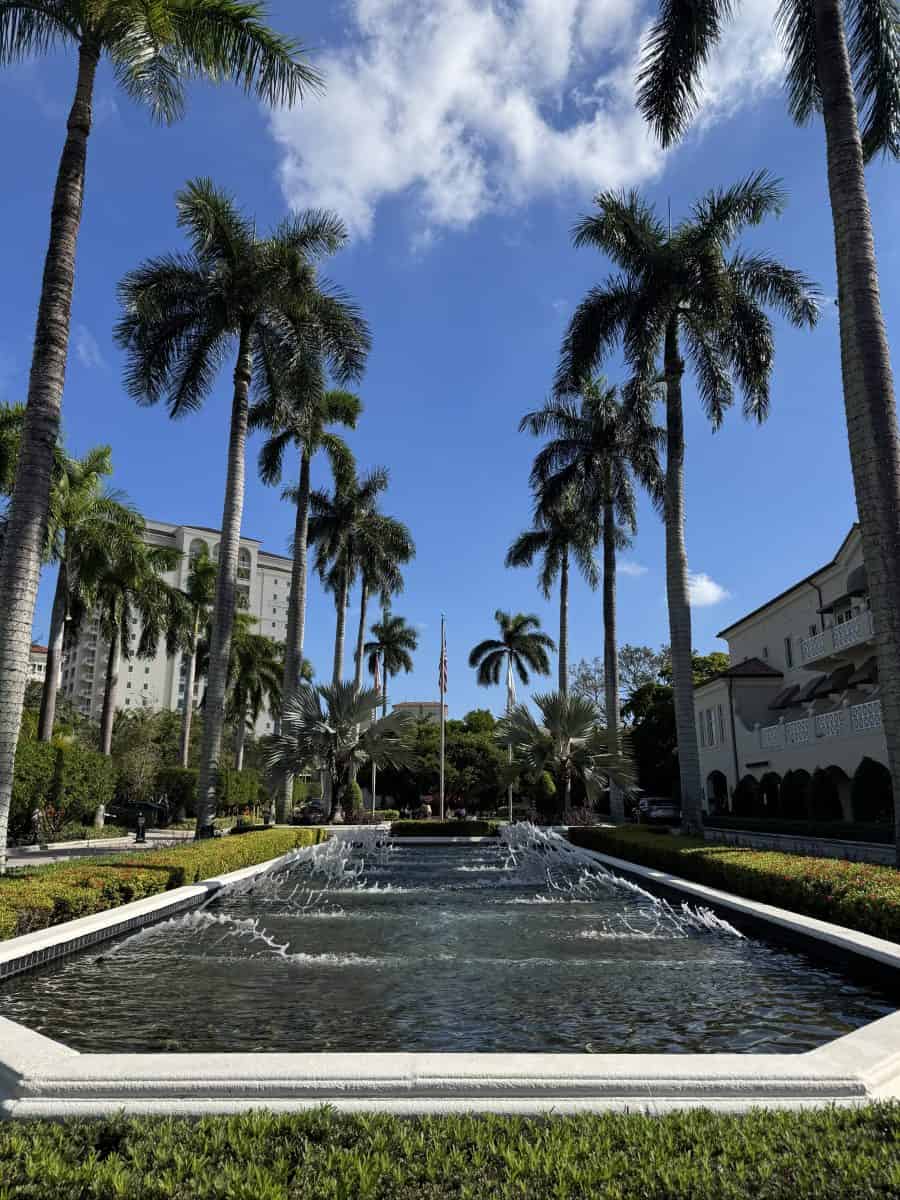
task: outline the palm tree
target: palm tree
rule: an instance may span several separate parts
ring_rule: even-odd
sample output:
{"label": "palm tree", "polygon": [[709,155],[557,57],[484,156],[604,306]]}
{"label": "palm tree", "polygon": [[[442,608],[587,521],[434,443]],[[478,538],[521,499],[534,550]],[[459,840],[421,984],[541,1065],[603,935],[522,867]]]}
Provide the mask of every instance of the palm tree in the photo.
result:
{"label": "palm tree", "polygon": [[546,771],[564,783],[565,811],[569,808],[572,780],[577,779],[583,784],[589,801],[593,802],[605,782],[626,789],[634,785],[634,772],[630,758],[616,743],[608,731],[601,727],[598,709],[587,699],[557,692],[532,697],[542,719],[537,721],[525,704],[515,706],[498,722],[495,735],[498,741],[509,748],[511,757],[520,770],[540,775]]}
{"label": "palm tree", "polygon": [[68,47],[78,51],[77,81],[55,184],[30,373],[26,419],[5,547],[0,568],[0,677],[4,679],[5,701],[0,722],[0,848],[5,847],[15,750],[28,674],[28,657],[41,561],[44,550],[55,445],[58,439],[69,336],[77,241],[81,220],[95,75],[101,57],[108,57],[121,88],[133,99],[147,105],[154,119],[171,123],[184,112],[184,82],[195,75],[217,82],[229,80],[268,104],[292,104],[321,83],[318,73],[300,59],[301,45],[274,33],[264,22],[264,5],[247,0],[7,0],[0,5],[0,67]]}
{"label": "palm tree", "polygon": [[[482,686],[498,685],[505,667],[507,692],[506,713],[510,714],[516,702],[515,674],[526,687],[529,682],[528,669],[545,676],[551,672],[548,654],[556,649],[552,639],[541,631],[538,617],[533,614],[510,614],[498,609],[494,615],[500,629],[500,639],[486,639],[475,646],[469,656],[469,666],[477,669],[477,683]],[[508,809],[510,823],[512,820],[512,805],[513,789],[511,779],[508,785]],[[508,753],[512,764],[512,748]]]}
{"label": "palm tree", "polygon": [[191,731],[194,705],[193,701],[195,681],[198,676],[198,648],[201,631],[205,630],[210,617],[215,595],[217,568],[205,545],[200,551],[191,555],[184,593],[186,619],[183,626],[178,632],[178,647],[181,651],[184,670],[184,704],[180,748],[180,764],[186,768],[189,764]]}
{"label": "palm tree", "polygon": [[[360,614],[355,655],[355,685],[361,689],[363,677],[363,661],[366,653],[365,632],[369,597],[373,592],[378,595],[387,620],[387,608],[392,596],[403,590],[403,578],[400,568],[415,556],[415,546],[407,525],[395,519],[374,511],[361,524],[358,542],[361,581]],[[412,630],[408,630],[415,640],[409,649],[416,650],[417,638]],[[385,696],[387,682],[385,677]]]}
{"label": "palm tree", "polygon": [[685,348],[696,379],[701,403],[714,427],[718,427],[734,397],[734,381],[743,394],[745,415],[762,422],[767,414],[775,335],[766,308],[777,310],[796,326],[813,326],[818,314],[816,289],[805,276],[762,254],[744,254],[739,248],[727,254],[740,230],[782,210],[785,197],[779,184],[761,172],[728,189],[709,193],[693,205],[691,217],[670,231],[636,192],[599,194],[596,213],[577,222],[574,245],[597,247],[619,267],[621,272],[587,294],[572,317],[564,342],[557,378],[557,394],[576,393],[600,361],[620,342],[633,377],[628,393],[635,408],[643,407],[659,382],[664,385],[666,416],[665,514],[667,589],[683,821],[692,832],[701,825],[699,760],[694,720],[688,568],[684,537],[684,452],[682,390]]}
{"label": "palm tree", "polygon": [[375,510],[378,495],[386,489],[389,475],[384,468],[377,468],[360,479],[351,469],[335,476],[334,490],[331,494],[317,490],[311,493],[310,502],[309,541],[317,546],[316,569],[323,581],[334,594],[336,610],[336,626],[332,681],[334,686],[340,682],[343,671],[347,607],[351,588],[360,566],[360,538],[362,526]]}
{"label": "palm tree", "polygon": [[590,588],[595,589],[599,582],[599,574],[593,552],[599,538],[597,523],[592,517],[587,518],[571,497],[566,496],[558,506],[543,506],[539,498],[535,515],[535,527],[520,534],[508,550],[505,561],[506,567],[530,567],[537,556],[543,556],[538,582],[543,595],[549,600],[557,575],[560,580],[560,602],[558,658],[560,692],[566,695],[568,688],[568,604],[570,559],[574,559]]}
{"label": "palm tree", "polygon": [[392,614],[386,608],[380,621],[371,625],[372,640],[365,643],[363,649],[369,673],[377,677],[380,667],[381,685],[380,695],[383,717],[387,717],[389,678],[402,672],[409,674],[413,668],[412,654],[418,649],[418,633],[400,616]]}
{"label": "palm tree", "polygon": [[379,767],[406,768],[415,764],[415,752],[409,737],[415,723],[410,713],[395,713],[369,724],[372,709],[377,706],[379,695],[374,689],[358,690],[351,680],[328,686],[312,687],[304,683],[284,706],[280,734],[272,738],[267,764],[274,776],[295,775],[311,769],[323,769],[334,805],[347,786],[354,781],[359,767],[364,761],[371,760]]}
{"label": "palm tree", "polygon": [[[900,153],[900,27],[895,0],[786,0],[778,10],[777,22],[786,53],[788,109],[796,123],[804,124],[818,111],[824,122],[829,193],[835,242],[843,388],[855,492],[866,563],[879,565],[870,578],[870,600],[878,633],[877,646],[883,719],[895,799],[898,865],[900,861],[900,631],[894,615],[900,583],[900,438],[864,167],[875,155]],[[639,107],[665,146],[683,135],[697,107],[699,73],[737,6],[733,0],[708,0],[703,6],[664,4],[648,40],[639,78]]]}
{"label": "palm tree", "polygon": [[127,383],[130,393],[148,405],[165,398],[171,416],[179,417],[198,407],[208,395],[229,350],[235,355],[228,461],[198,790],[197,833],[210,829],[216,796],[215,764],[220,760],[231,636],[236,600],[236,577],[243,506],[248,400],[251,384],[265,398],[278,387],[273,368],[289,351],[299,356],[316,346],[337,376],[345,379],[361,373],[369,345],[368,331],[357,311],[343,296],[323,290],[316,276],[316,260],[339,249],[347,241],[343,224],[330,213],[310,212],[286,219],[269,237],[258,237],[254,223],[239,211],[231,198],[205,179],[190,182],[177,198],[179,225],[188,232],[191,253],[150,260],[126,276],[119,290],[124,309],[116,335],[128,354]]}
{"label": "palm tree", "polygon": [[246,727],[254,728],[265,703],[271,712],[277,711],[282,695],[283,651],[279,644],[262,635],[246,631],[233,638],[229,706],[235,729],[235,770],[242,770]]}
{"label": "palm tree", "polygon": [[[617,550],[626,548],[637,529],[634,477],[647,489],[657,507],[662,507],[662,476],[658,452],[664,434],[652,422],[647,406],[638,402],[642,394],[630,397],[627,406],[619,402],[615,387],[606,387],[602,380],[583,380],[580,386],[580,405],[573,396],[549,400],[541,409],[524,416],[519,428],[540,436],[549,433],[554,435],[536,456],[531,479],[545,509],[564,501],[599,522],[603,547],[603,606],[606,727],[614,745],[619,737],[619,693],[616,603]],[[618,787],[611,787],[611,818],[624,820],[624,799]],[[560,678],[560,693],[568,691]]]}
{"label": "palm tree", "polygon": [[[130,536],[120,536],[109,548],[109,554],[103,569],[98,575],[94,591],[100,622],[100,632],[107,644],[107,659],[101,721],[101,752],[108,756],[111,752],[115,695],[120,658],[130,659],[134,649],[139,658],[152,659],[157,653],[159,641],[175,620],[181,597],[179,592],[165,583],[161,575],[176,568],[181,557],[181,552],[173,548],[148,545],[144,539],[144,522],[137,517]],[[140,636],[135,633],[138,624],[141,628]]]}

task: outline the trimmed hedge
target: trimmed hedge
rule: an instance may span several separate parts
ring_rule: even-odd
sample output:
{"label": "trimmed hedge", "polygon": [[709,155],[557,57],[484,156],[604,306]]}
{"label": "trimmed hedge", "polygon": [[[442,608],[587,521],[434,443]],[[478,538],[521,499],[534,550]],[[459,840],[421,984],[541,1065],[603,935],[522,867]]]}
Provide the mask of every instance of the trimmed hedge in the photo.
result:
{"label": "trimmed hedge", "polygon": [[850,841],[865,841],[891,844],[894,840],[893,826],[882,823],[869,823],[833,821],[826,822],[765,818],[706,816],[703,821],[706,828],[767,833],[816,838],[826,838]]}
{"label": "trimmed hedge", "polygon": [[37,807],[42,810],[51,831],[67,822],[92,820],[98,805],[111,806],[115,795],[115,768],[110,758],[76,744],[31,741],[20,738],[16,752],[8,834],[12,840],[30,837],[32,830],[31,814]]}
{"label": "trimmed hedge", "polygon": [[619,827],[615,829],[593,828],[571,828],[567,836],[573,844],[668,872],[687,879],[894,941],[900,941],[900,871],[891,867],[728,846],[706,842],[699,839],[652,832],[645,829]]}
{"label": "trimmed hedge", "polygon": [[697,1110],[654,1117],[632,1112],[529,1119],[488,1115],[453,1115],[406,1119],[384,1115],[349,1116],[324,1109],[285,1115],[262,1112],[195,1120],[156,1117],[0,1123],[0,1195],[27,1200],[220,1200],[548,1200],[890,1200],[900,1191],[900,1105],[876,1104],[855,1108],[795,1112],[756,1110],[740,1116]]}
{"label": "trimmed hedge", "polygon": [[399,820],[392,823],[390,832],[392,836],[403,837],[441,837],[452,836],[456,837],[497,836],[499,829],[498,822],[479,820],[444,821],[436,820]]}
{"label": "trimmed hedge", "polygon": [[320,830],[282,828],[259,833],[256,837],[211,839],[158,851],[132,853],[44,867],[25,874],[0,876],[0,937],[7,938],[57,924],[135,900],[275,858],[299,846],[315,845],[327,836]]}
{"label": "trimmed hedge", "polygon": [[258,772],[252,769],[237,771],[231,768],[222,768],[219,772],[218,805],[220,809],[255,808],[260,802],[261,785]]}

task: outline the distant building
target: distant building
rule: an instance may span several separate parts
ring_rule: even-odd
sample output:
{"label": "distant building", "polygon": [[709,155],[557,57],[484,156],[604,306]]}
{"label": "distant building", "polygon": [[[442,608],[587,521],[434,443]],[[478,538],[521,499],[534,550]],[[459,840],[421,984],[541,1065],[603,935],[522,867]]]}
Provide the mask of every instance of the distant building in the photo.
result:
{"label": "distant building", "polygon": [[[441,714],[441,705],[439,701],[416,702],[412,701],[393,703],[393,711],[411,713],[415,718],[429,720],[439,723]],[[448,714],[448,706],[444,704],[444,717],[446,721]]]}
{"label": "distant building", "polygon": [[[263,550],[258,539],[241,538],[237,572],[237,605],[258,618],[253,630],[281,643],[285,641],[292,560]],[[117,709],[141,708],[182,710],[185,702],[186,659],[181,653],[169,657],[162,642],[154,659],[121,658],[114,701]],[[95,614],[84,621],[78,639],[66,645],[62,674],[62,691],[86,716],[99,717],[102,707],[108,645],[99,633],[99,617]],[[147,520],[146,540],[150,545],[171,547],[183,552],[178,567],[162,576],[167,583],[180,588],[186,587],[191,559],[206,549],[213,561],[218,559],[220,532],[207,527],[187,526]],[[259,736],[272,731],[273,717],[264,709],[255,728]],[[133,651],[141,633],[139,621],[134,620],[129,639]],[[195,681],[193,702],[196,706],[202,696],[205,681]]]}
{"label": "distant building", "polygon": [[748,774],[761,784],[763,796],[776,795],[787,770],[809,776],[818,768],[828,771],[836,784],[845,817],[850,817],[850,781],[863,756],[888,763],[879,696],[874,626],[859,528],[854,524],[832,561],[719,633],[728,641],[730,668],[695,688],[695,708],[705,808],[714,811],[728,810],[737,783]]}
{"label": "distant building", "polygon": [[46,671],[46,664],[48,651],[48,647],[35,643],[31,644],[29,663],[29,679],[39,681],[43,683]]}

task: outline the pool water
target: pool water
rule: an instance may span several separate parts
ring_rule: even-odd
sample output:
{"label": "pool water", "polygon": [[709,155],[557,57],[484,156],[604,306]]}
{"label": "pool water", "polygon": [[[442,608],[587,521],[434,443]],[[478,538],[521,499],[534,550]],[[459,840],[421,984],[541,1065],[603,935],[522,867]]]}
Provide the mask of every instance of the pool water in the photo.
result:
{"label": "pool water", "polygon": [[207,907],[9,982],[0,989],[0,1013],[82,1051],[291,1051],[724,1052],[796,1052],[808,1050],[894,1010],[887,996],[801,954],[741,935],[707,911],[669,906],[603,870],[586,853],[531,827],[516,827],[499,844],[381,846],[372,830],[351,846],[349,837],[298,853],[288,869],[228,891]]}

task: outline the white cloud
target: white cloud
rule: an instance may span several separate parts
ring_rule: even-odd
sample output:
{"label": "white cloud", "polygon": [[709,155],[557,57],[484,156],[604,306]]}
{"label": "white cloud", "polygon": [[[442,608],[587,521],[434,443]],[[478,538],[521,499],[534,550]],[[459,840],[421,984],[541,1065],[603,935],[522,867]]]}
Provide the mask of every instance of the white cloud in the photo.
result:
{"label": "white cloud", "polygon": [[77,356],[82,365],[88,369],[100,368],[105,366],[105,362],[96,339],[85,325],[76,325],[74,333],[74,345]]}
{"label": "white cloud", "polygon": [[689,573],[688,579],[690,603],[692,607],[708,607],[713,606],[730,597],[730,593],[721,585],[711,578],[707,573]]}
{"label": "white cloud", "polygon": [[[282,151],[280,178],[286,198],[293,207],[322,206],[337,210],[357,237],[371,235],[379,204],[389,197],[409,196],[417,207],[416,251],[426,250],[434,228],[463,229],[488,212],[513,210],[537,196],[573,187],[587,197],[601,188],[638,185],[661,171],[664,158],[633,105],[635,60],[647,11],[642,0],[347,0],[350,42],[319,61],[327,79],[327,96],[291,110],[275,110],[270,128]],[[707,73],[706,120],[729,111],[771,84],[781,67],[773,42],[771,17],[777,0],[755,0],[742,6]]]}
{"label": "white cloud", "polygon": [[632,577],[639,577],[648,573],[649,568],[639,563],[631,561],[618,563],[617,569],[621,574]]}

